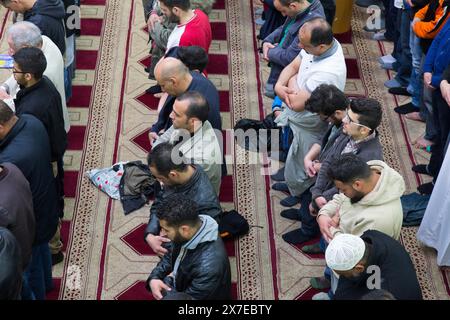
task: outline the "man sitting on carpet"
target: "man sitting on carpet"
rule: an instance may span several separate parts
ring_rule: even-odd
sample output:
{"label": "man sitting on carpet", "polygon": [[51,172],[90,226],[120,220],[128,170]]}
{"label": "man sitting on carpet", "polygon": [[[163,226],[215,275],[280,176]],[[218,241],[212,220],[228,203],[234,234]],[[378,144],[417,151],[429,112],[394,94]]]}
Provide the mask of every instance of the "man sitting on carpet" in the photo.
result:
{"label": "man sitting on carpet", "polygon": [[174,58],[169,57],[164,59],[156,66],[155,73],[156,78],[163,91],[168,93],[168,97],[159,113],[157,122],[150,129],[149,137],[151,144],[165,131],[171,127],[172,123],[170,117],[176,97],[188,91],[197,91],[203,95],[208,102],[210,109],[208,116],[208,120],[214,129],[221,130],[222,126],[221,121],[219,105],[219,95],[217,89],[211,81],[198,72],[190,72],[188,68],[179,60]]}
{"label": "man sitting on carpet", "polygon": [[192,159],[195,164],[200,165],[208,176],[213,187],[217,195],[219,195],[222,175],[221,165],[222,163],[222,154],[219,142],[213,128],[208,120],[209,106],[205,98],[199,93],[195,91],[189,91],[176,98],[170,117],[174,124],[161,136],[153,143],[153,148],[163,142],[180,143],[179,148],[186,158]]}
{"label": "man sitting on carpet", "polygon": [[369,230],[363,233],[361,237],[349,234],[341,234],[335,237],[329,244],[326,250],[325,255],[327,266],[340,276],[338,282],[334,297],[337,300],[356,300],[361,298],[376,289],[383,289],[391,293],[396,300],[422,300],[421,290],[413,264],[409,255],[400,243],[383,233],[375,230]]}
{"label": "man sitting on carpet", "polygon": [[[347,233],[360,236],[366,231],[371,229],[380,231],[395,239],[399,239],[403,218],[403,213],[400,199],[405,189],[405,184],[401,175],[381,161],[375,160],[366,162],[356,155],[349,153],[336,158],[328,170],[328,176],[333,181],[341,193],[334,196],[332,200],[325,204],[319,212],[317,220],[324,240],[330,242],[337,234]],[[311,284],[315,287],[323,287],[327,280],[323,277],[313,278]]]}
{"label": "man sitting on carpet", "polygon": [[[368,98],[366,98],[352,100],[343,120],[343,129],[323,158],[320,164],[316,164],[317,168],[317,177],[315,183],[311,188],[312,201],[309,210],[314,217],[318,210],[324,206],[338,191],[333,182],[327,175],[328,168],[331,166],[336,156],[349,153],[358,155],[363,161],[376,160],[383,160],[382,148],[378,136],[376,129],[381,122],[382,116],[382,111],[381,106],[376,100]],[[302,220],[302,224],[301,228],[291,231],[283,237],[286,241],[295,244],[304,242],[319,234],[319,229],[315,220],[306,218]],[[302,211],[306,209],[306,204]]]}
{"label": "man sitting on carpet", "polygon": [[[303,49],[293,62],[284,68],[275,87],[275,91],[286,104],[277,103],[275,98],[273,109],[279,127],[291,128],[295,140],[296,136],[295,117],[310,118],[311,113],[304,111],[306,102],[310,97],[312,92],[321,84],[332,84],[342,91],[344,91],[346,80],[346,65],[341,45],[333,36],[331,26],[322,18],[317,18],[306,22],[299,30],[299,46]],[[300,166],[296,169],[285,173],[286,183],[291,196],[282,200],[281,205],[288,207],[293,206],[299,202],[301,193],[306,190],[299,182],[305,180],[297,176],[299,170],[304,170],[302,160],[316,139],[310,139],[304,143],[306,150],[293,156],[291,149],[286,162],[286,170],[288,170],[289,156],[295,161],[300,157]],[[325,131],[324,123],[315,113],[310,120],[316,120],[316,122],[303,123],[305,129],[309,132],[322,135]],[[295,150],[300,149],[297,142],[292,141]],[[275,190],[287,191],[286,188]]]}
{"label": "man sitting on carpet", "polygon": [[155,192],[155,200],[151,206],[149,222],[145,231],[145,239],[154,252],[160,256],[162,256],[168,252],[161,244],[168,242],[167,238],[160,236],[160,225],[157,213],[163,208],[162,201],[171,195],[184,196],[188,197],[197,203],[198,207],[198,213],[210,216],[217,220],[222,211],[219,201],[212,185],[208,177],[204,171],[200,166],[193,164],[179,153],[179,147],[175,147],[170,143],[166,142],[158,145],[150,152],[147,159],[150,170],[153,175],[162,185],[162,190]]}
{"label": "man sitting on carpet", "polygon": [[[316,176],[320,169],[321,164],[328,154],[335,142],[342,132],[343,128],[342,120],[346,115],[346,111],[349,105],[349,101],[343,92],[333,85],[322,84],[312,92],[311,96],[306,103],[306,110],[317,115],[325,122],[329,122],[329,126],[322,138],[322,142],[313,144],[304,158],[303,162],[304,170],[304,175],[310,177],[312,185],[314,184]],[[303,242],[315,236],[320,232],[316,222],[315,217],[310,214],[309,207],[311,200],[311,193],[308,188],[301,196],[301,205],[300,209],[291,208],[282,211],[280,215],[288,219],[302,221],[302,226],[300,234],[305,239],[290,239],[291,236],[297,234],[296,230],[284,234],[282,238],[289,242],[296,241]]]}
{"label": "man sitting on carpet", "polygon": [[172,242],[169,251],[152,271],[147,281],[147,289],[152,292],[155,299],[160,300],[168,293],[181,292],[187,294],[195,300],[231,300],[231,274],[229,260],[223,243],[218,233],[218,224],[213,218],[207,215],[199,215],[200,208],[195,201],[185,196],[173,194],[163,201],[157,213],[161,227],[161,235]]}

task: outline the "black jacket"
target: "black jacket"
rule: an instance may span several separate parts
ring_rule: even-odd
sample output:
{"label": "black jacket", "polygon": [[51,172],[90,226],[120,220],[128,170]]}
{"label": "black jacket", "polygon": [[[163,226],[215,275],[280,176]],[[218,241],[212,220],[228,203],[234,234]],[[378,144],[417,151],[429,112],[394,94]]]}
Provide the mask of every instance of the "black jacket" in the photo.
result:
{"label": "black jacket", "polygon": [[[204,96],[208,103],[210,110],[209,109],[208,120],[214,129],[222,130],[220,111],[219,93],[213,83],[198,72],[192,71],[191,74],[193,79],[186,92],[196,91],[200,93]],[[151,132],[159,133],[159,131],[168,129],[172,126],[172,122],[169,116],[173,109],[173,105],[175,101],[176,97],[172,96],[168,96],[165,104],[159,113],[157,122],[151,127]]]}
{"label": "black jacket", "polygon": [[[381,279],[380,284],[381,288],[393,294],[396,299],[401,300],[422,300],[422,295],[413,264],[409,255],[400,243],[387,235],[378,231],[372,230],[368,230],[360,237],[365,241],[372,245],[372,250],[369,256],[367,266],[379,266]],[[375,273],[368,273],[364,272],[361,276],[352,279],[343,277],[340,277],[335,295],[336,300],[344,299],[348,300],[359,299],[364,295],[370,292],[367,285],[367,279],[369,283],[373,283],[369,277]]]}
{"label": "black jacket", "polygon": [[186,196],[193,200],[197,203],[199,214],[207,215],[217,220],[222,211],[219,201],[208,177],[204,171],[200,166],[194,165],[193,166],[196,170],[189,182],[183,185],[174,187],[167,186],[155,195],[155,200],[151,207],[149,222],[146,228],[145,237],[150,233],[155,235],[159,235],[160,229],[159,220],[156,215],[156,213],[159,209],[163,200],[173,194],[178,194]]}
{"label": "black jacket", "polygon": [[10,163],[2,163],[0,166],[3,170],[0,173],[0,227],[8,228],[16,238],[21,248],[22,258],[22,268],[24,271],[31,258],[33,241],[34,243],[36,225],[34,216],[31,190],[28,182],[19,169],[14,165]]}
{"label": "black jacket", "polygon": [[173,244],[166,255],[162,259],[151,273],[147,282],[147,289],[150,290],[149,285],[149,281],[153,279],[159,279],[163,281],[178,292],[183,292],[198,300],[231,300],[231,276],[229,260],[223,243],[221,238],[218,235],[215,241],[209,241],[198,244],[195,249],[188,250],[181,261],[176,274],[175,285],[173,282],[173,277],[167,276],[174,271],[175,262],[180,253],[182,244]]}
{"label": "black jacket", "polygon": [[7,229],[3,227],[0,227],[0,300],[16,300],[20,299],[21,286],[22,282],[22,277],[20,251],[20,246],[12,233]]}
{"label": "black jacket", "polygon": [[36,224],[36,234],[34,244],[37,245],[49,241],[55,233],[58,220],[59,209],[55,183],[50,158],[50,150],[47,133],[42,123],[33,116],[29,115],[22,115],[8,134],[4,139],[0,140],[0,163],[7,162],[11,162],[19,168],[29,183],[33,199],[33,206]]}
{"label": "black jacket", "polygon": [[33,23],[38,26],[42,33],[51,39],[57,46],[63,56],[66,48],[65,41],[65,34],[64,21],[66,14],[63,2],[60,0],[37,0],[37,1],[32,8],[24,13],[24,20]]}
{"label": "black jacket", "polygon": [[51,153],[51,160],[54,161],[60,160],[63,156],[67,146],[67,134],[65,130],[61,99],[59,92],[57,90],[51,81],[45,76],[39,82],[28,88],[23,88],[18,92],[15,100],[16,114],[19,116],[23,114],[30,114],[34,116],[43,123],[49,138]]}

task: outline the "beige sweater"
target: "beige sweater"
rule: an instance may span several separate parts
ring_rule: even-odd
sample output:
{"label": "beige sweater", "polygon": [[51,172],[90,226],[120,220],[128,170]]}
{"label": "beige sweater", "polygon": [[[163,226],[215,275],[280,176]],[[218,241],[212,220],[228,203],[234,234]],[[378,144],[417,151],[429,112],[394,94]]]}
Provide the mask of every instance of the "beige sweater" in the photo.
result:
{"label": "beige sweater", "polygon": [[347,233],[360,236],[367,230],[376,230],[384,233],[396,239],[399,239],[403,217],[403,213],[400,198],[405,190],[405,185],[402,176],[382,161],[375,160],[367,162],[371,168],[381,172],[381,176],[374,189],[357,203],[352,204],[349,198],[342,193],[338,194],[319,211],[319,215],[327,215],[333,218],[336,213],[339,213],[339,228],[331,228],[331,232],[334,236],[339,233]]}

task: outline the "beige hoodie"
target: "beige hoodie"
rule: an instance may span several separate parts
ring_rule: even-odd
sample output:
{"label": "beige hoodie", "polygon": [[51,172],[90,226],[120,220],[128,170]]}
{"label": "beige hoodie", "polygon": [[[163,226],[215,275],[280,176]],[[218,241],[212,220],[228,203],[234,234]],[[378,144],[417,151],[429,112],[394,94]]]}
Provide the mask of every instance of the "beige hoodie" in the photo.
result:
{"label": "beige hoodie", "polygon": [[382,173],[374,189],[357,203],[351,204],[350,199],[342,193],[338,194],[319,211],[319,215],[327,215],[332,217],[339,212],[339,229],[331,228],[331,232],[334,236],[339,233],[347,233],[360,236],[367,230],[376,230],[384,233],[398,240],[400,235],[403,217],[403,213],[400,198],[405,190],[405,185],[402,176],[383,162],[378,160],[374,160],[366,163],[372,168]]}

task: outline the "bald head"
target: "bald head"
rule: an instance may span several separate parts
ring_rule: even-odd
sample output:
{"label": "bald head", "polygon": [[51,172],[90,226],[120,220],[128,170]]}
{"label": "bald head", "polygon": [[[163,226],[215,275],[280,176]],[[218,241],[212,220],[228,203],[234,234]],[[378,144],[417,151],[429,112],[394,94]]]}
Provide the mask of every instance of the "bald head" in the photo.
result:
{"label": "bald head", "polygon": [[192,80],[189,70],[181,61],[175,58],[170,57],[164,59],[159,62],[155,68],[155,77],[158,83],[162,88],[166,92],[170,95],[174,96],[178,96],[186,91],[189,85]]}
{"label": "bald head", "polygon": [[189,71],[187,67],[179,60],[175,58],[169,57],[164,59],[159,63],[155,69],[155,77],[158,79],[157,73],[162,80],[166,80],[173,77],[177,77],[184,76],[189,73]]}

